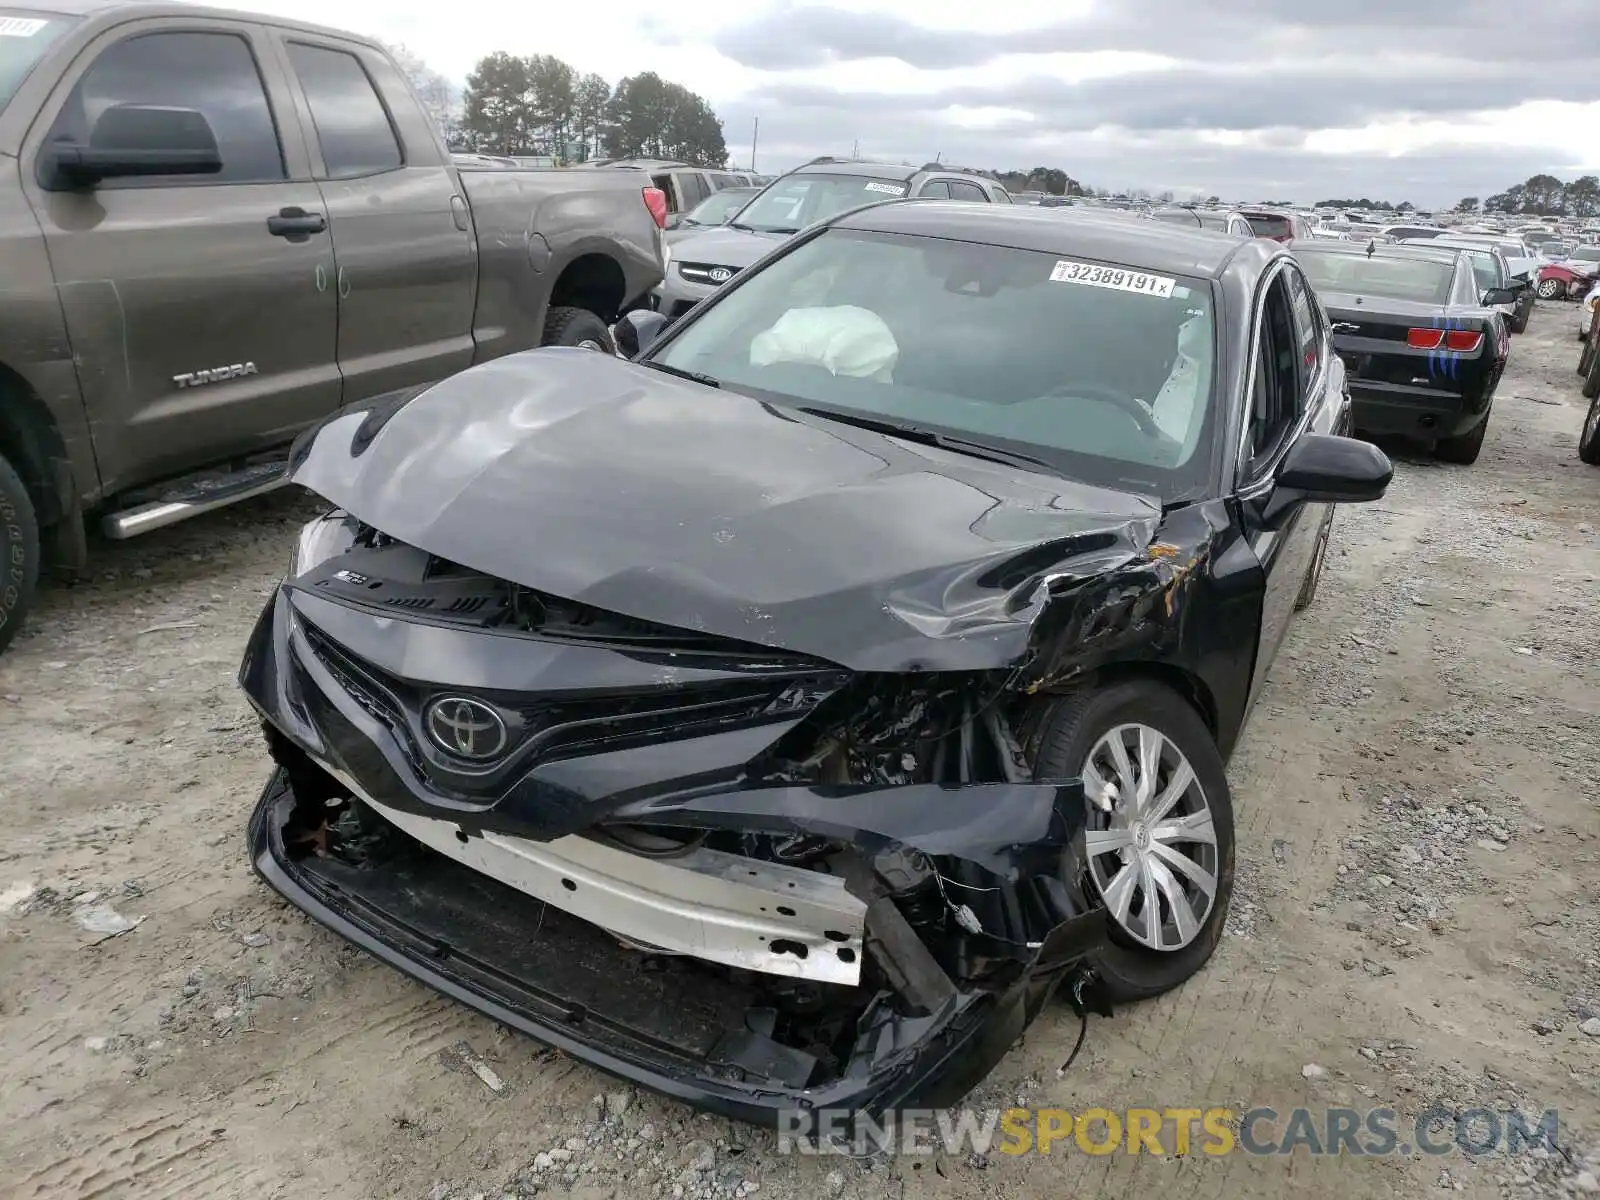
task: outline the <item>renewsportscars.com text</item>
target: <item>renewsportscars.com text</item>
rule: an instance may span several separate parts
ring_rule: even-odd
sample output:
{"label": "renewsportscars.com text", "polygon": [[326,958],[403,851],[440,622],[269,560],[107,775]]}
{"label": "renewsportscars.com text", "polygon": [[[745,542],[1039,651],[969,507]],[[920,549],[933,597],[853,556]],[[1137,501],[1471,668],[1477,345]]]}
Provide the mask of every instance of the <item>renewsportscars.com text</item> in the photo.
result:
{"label": "renewsportscars.com text", "polygon": [[1429,1108],[1409,1120],[1390,1108],[1263,1108],[1185,1107],[1068,1110],[1063,1108],[907,1110],[875,1120],[837,1110],[783,1113],[778,1128],[779,1153],[865,1155],[885,1150],[903,1154],[928,1154],[937,1150],[1014,1155],[1042,1153],[1189,1155],[1345,1155],[1363,1157],[1504,1153],[1517,1154],[1537,1146],[1553,1149],[1560,1134],[1558,1112],[1549,1109],[1535,1116],[1514,1110]]}

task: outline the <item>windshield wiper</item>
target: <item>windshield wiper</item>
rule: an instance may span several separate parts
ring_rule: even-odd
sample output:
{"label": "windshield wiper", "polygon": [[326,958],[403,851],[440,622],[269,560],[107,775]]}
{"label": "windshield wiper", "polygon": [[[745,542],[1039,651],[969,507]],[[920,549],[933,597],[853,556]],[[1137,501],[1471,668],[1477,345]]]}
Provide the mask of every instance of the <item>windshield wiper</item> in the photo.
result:
{"label": "windshield wiper", "polygon": [[792,235],[800,232],[800,227],[773,227],[762,230],[761,232],[780,235]]}
{"label": "windshield wiper", "polygon": [[691,371],[676,367],[655,360],[640,360],[639,365],[680,378],[700,383],[713,388],[721,388],[720,380],[709,374]]}
{"label": "windshield wiper", "polygon": [[802,406],[799,411],[889,436],[946,449],[995,462],[1027,469],[1041,469],[1059,475],[1059,468],[1044,459],[915,425],[908,425],[830,409]]}
{"label": "windshield wiper", "polygon": [[746,232],[757,232],[754,228],[746,224],[735,222],[728,222],[726,227]]}

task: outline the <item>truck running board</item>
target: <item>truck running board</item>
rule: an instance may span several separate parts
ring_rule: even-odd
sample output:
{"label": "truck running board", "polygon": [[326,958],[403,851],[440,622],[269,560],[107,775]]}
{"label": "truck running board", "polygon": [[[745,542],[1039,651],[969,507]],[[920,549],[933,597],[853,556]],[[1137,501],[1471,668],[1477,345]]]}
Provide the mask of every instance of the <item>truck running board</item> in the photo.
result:
{"label": "truck running board", "polygon": [[102,520],[102,532],[110,539],[125,540],[280,488],[288,483],[285,459],[245,467],[226,473],[214,473],[180,482],[153,501],[108,514]]}

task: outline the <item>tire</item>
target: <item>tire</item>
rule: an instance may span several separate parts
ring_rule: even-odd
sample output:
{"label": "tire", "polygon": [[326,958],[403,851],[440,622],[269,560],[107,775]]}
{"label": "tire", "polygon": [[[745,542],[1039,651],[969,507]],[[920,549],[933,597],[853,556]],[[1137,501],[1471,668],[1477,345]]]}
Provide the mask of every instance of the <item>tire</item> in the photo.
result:
{"label": "tire", "polygon": [[1600,348],[1597,348],[1591,356],[1590,362],[1583,381],[1581,390],[1584,397],[1593,399],[1600,395]]}
{"label": "tire", "polygon": [[1540,280],[1536,287],[1536,294],[1539,299],[1552,300],[1564,298],[1567,291],[1567,284],[1560,280],[1552,278]]}
{"label": "tire", "polygon": [[1434,456],[1442,461],[1469,466],[1478,459],[1485,437],[1493,407],[1485,413],[1484,418],[1468,433],[1456,437],[1439,439],[1435,445]]}
{"label": "tire", "polygon": [[[1111,940],[1087,959],[1114,1003],[1155,997],[1187,981],[1210,959],[1221,937],[1233,891],[1235,843],[1231,797],[1220,755],[1211,734],[1195,709],[1173,690],[1152,680],[1128,680],[1054,700],[1042,718],[1034,767],[1040,779],[1085,778],[1086,789],[1092,780],[1091,762],[1103,762],[1103,748],[1114,731],[1136,725],[1159,734],[1165,742],[1158,786],[1167,787],[1176,761],[1167,759],[1168,750],[1181,755],[1191,769],[1192,781],[1170,813],[1189,808],[1198,794],[1200,807],[1209,812],[1213,840],[1209,852],[1203,840],[1171,840],[1191,852],[1175,851],[1200,869],[1209,866],[1213,887],[1204,916],[1197,919],[1193,899],[1204,895],[1186,873],[1195,894],[1181,893],[1191,927],[1186,941],[1174,922],[1162,922],[1155,939],[1174,942],[1174,948],[1155,948],[1135,930],[1144,909],[1142,892],[1127,897],[1125,918],[1110,913]],[[1110,828],[1128,809],[1107,813],[1090,800],[1090,838],[1101,837],[1090,844],[1088,889],[1102,899],[1108,882],[1138,876],[1120,857],[1138,850],[1105,849],[1105,843],[1135,827]],[[1170,903],[1155,903],[1158,919],[1176,912]],[[1176,883],[1178,872],[1164,868],[1169,859],[1152,856]],[[1131,769],[1138,771],[1139,755],[1130,756]],[[1153,828],[1176,823],[1170,817]]]}
{"label": "tire", "polygon": [[1592,466],[1600,466],[1600,396],[1596,396],[1589,405],[1578,443],[1578,454],[1581,461]]}
{"label": "tire", "polygon": [[1587,376],[1595,358],[1600,355],[1600,345],[1596,345],[1597,339],[1593,337],[1587,337],[1584,343],[1584,347],[1581,351],[1576,370],[1577,374],[1581,377]]}
{"label": "tire", "polygon": [[615,355],[616,349],[611,333],[602,319],[588,310],[574,307],[552,307],[548,313],[541,346],[579,347]]}
{"label": "tire", "polygon": [[1531,310],[1519,310],[1510,323],[1510,332],[1514,335],[1519,335],[1526,332],[1531,314]]}
{"label": "tire", "polygon": [[1324,565],[1329,542],[1334,511],[1331,505],[1318,531],[1318,537],[1313,559],[1294,605],[1294,610],[1298,612],[1306,609],[1314,602]]}
{"label": "tire", "polygon": [[4,650],[20,631],[35,594],[40,566],[40,540],[34,506],[19,476],[4,458],[0,458],[0,653]]}

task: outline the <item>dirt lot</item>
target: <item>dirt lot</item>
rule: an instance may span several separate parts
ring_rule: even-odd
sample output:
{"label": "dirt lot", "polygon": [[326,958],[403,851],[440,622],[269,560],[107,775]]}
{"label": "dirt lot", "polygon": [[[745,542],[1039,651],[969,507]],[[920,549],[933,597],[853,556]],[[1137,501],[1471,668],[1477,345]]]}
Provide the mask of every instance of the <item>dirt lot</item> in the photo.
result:
{"label": "dirt lot", "polygon": [[[1600,822],[1593,765],[1599,755],[1600,474],[1574,457],[1581,417],[1569,305],[1544,305],[1514,349],[1481,461],[1466,469],[1403,456],[1387,500],[1341,514],[1319,602],[1297,622],[1231,769],[1240,817],[1241,882],[1229,935],[1211,967],[1178,994],[1091,1024],[1084,1054],[1058,1078],[1078,1025],[1065,1006],[1036,1024],[975,1099],[1068,1107],[1322,1105],[1560,1110],[1562,1151],[1540,1155],[1392,1159],[950,1154],[889,1162],[779,1158],[772,1137],[633,1092],[438,998],[341,943],[274,899],[246,867],[241,837],[267,763],[234,676],[244,635],[284,565],[306,500],[286,496],[99,551],[95,583],[48,591],[27,634],[0,663],[0,1057],[0,1193],[15,1197],[229,1197],[716,1196],[1223,1196],[1558,1195],[1600,1192]],[[503,1085],[496,1093],[466,1066],[485,1060]]]}

